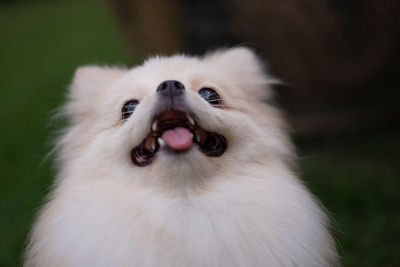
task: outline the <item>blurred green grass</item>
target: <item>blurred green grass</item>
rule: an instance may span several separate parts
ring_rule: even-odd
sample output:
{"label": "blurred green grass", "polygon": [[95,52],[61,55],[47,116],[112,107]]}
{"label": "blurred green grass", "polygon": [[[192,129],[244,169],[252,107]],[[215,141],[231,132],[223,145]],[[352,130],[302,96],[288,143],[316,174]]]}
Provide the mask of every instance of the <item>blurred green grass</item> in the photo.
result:
{"label": "blurred green grass", "polygon": [[[0,119],[3,124],[0,133],[0,199],[0,266],[18,266],[21,262],[21,255],[32,220],[51,182],[53,173],[50,161],[44,158],[51,147],[47,145],[55,126],[51,125],[50,114],[62,101],[65,90],[77,66],[87,64],[123,64],[130,63],[122,47],[121,37],[118,33],[105,4],[100,1],[57,0],[53,1],[32,1],[0,2]],[[382,132],[344,137],[298,139],[302,175],[307,184],[329,210],[335,222],[336,234],[345,266],[398,266],[400,262],[400,219],[398,207],[400,202],[399,183],[400,141],[397,134]]]}
{"label": "blurred green grass", "polygon": [[377,130],[366,134],[358,132],[342,136],[326,138],[309,138],[297,142],[300,151],[300,162],[303,179],[314,194],[318,196],[324,205],[329,211],[334,221],[335,235],[338,240],[339,250],[342,255],[343,266],[400,266],[400,217],[399,210],[400,196],[399,192],[400,184],[400,140],[397,133]]}
{"label": "blurred green grass", "polygon": [[1,174],[0,199],[0,266],[20,266],[21,254],[31,222],[51,182],[52,173],[49,162],[44,159],[49,149],[48,145],[53,127],[51,123],[51,113],[62,101],[65,90],[77,66],[96,63],[117,64],[126,63],[127,56],[123,52],[121,39],[116,31],[104,2],[100,1],[58,0],[54,1],[17,1],[0,3],[0,120],[2,124],[0,134],[0,166]]}

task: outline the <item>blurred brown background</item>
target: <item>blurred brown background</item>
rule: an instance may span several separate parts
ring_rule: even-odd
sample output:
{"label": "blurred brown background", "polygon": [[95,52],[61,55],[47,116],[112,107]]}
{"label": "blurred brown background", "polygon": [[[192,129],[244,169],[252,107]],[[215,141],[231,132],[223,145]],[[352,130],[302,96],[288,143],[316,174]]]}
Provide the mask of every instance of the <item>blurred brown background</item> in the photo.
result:
{"label": "blurred brown background", "polygon": [[400,27],[399,0],[253,0],[208,0],[174,1],[153,0],[149,1],[119,0],[109,0],[125,36],[126,47],[134,58],[144,58],[150,54],[179,52],[183,51],[198,54],[214,48],[244,44],[254,48],[267,61],[270,71],[283,79],[288,85],[278,89],[280,101],[290,113],[290,117],[295,129],[300,128],[302,133],[328,133],[345,131],[352,127],[368,127],[372,124],[382,127],[391,127],[396,125],[400,114],[397,105],[399,77],[397,73],[399,61],[399,33]]}

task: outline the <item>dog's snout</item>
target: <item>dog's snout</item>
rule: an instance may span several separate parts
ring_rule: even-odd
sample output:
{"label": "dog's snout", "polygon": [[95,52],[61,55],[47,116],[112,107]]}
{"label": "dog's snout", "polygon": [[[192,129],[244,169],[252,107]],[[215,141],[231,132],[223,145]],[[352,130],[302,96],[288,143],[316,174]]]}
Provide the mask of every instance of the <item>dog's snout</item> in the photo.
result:
{"label": "dog's snout", "polygon": [[162,82],[157,88],[157,93],[163,95],[163,96],[174,97],[182,94],[185,89],[184,85],[180,82],[175,80],[169,80]]}

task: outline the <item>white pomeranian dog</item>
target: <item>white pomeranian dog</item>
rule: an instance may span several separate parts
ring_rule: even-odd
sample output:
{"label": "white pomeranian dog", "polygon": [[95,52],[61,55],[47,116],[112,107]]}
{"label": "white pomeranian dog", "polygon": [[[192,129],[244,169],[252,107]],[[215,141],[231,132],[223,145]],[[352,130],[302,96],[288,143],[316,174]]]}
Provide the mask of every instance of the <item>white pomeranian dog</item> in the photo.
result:
{"label": "white pomeranian dog", "polygon": [[271,84],[278,82],[266,74],[254,53],[246,48],[233,48],[198,57],[176,56],[150,58],[143,65],[129,69],[88,66],[79,68],[76,72],[63,113],[70,119],[70,123],[58,143],[59,171],[52,192],[34,224],[24,261],[25,267],[164,266],[172,267],[233,266],[338,266],[339,262],[334,241],[329,230],[329,220],[320,205],[294,173],[294,153],[279,111],[267,103],[272,97]]}

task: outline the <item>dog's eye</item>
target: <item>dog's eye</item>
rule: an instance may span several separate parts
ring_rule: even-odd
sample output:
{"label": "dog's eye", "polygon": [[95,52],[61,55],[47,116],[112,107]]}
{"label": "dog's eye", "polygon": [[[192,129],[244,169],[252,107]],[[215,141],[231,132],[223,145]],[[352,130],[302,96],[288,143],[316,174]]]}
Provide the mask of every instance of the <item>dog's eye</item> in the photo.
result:
{"label": "dog's eye", "polygon": [[123,120],[127,119],[131,116],[134,111],[134,110],[139,103],[137,100],[131,100],[124,104],[121,113],[122,111],[122,118]]}
{"label": "dog's eye", "polygon": [[221,104],[221,100],[217,92],[210,88],[203,88],[199,90],[199,93],[201,97],[202,97],[208,102],[213,105],[219,105]]}

